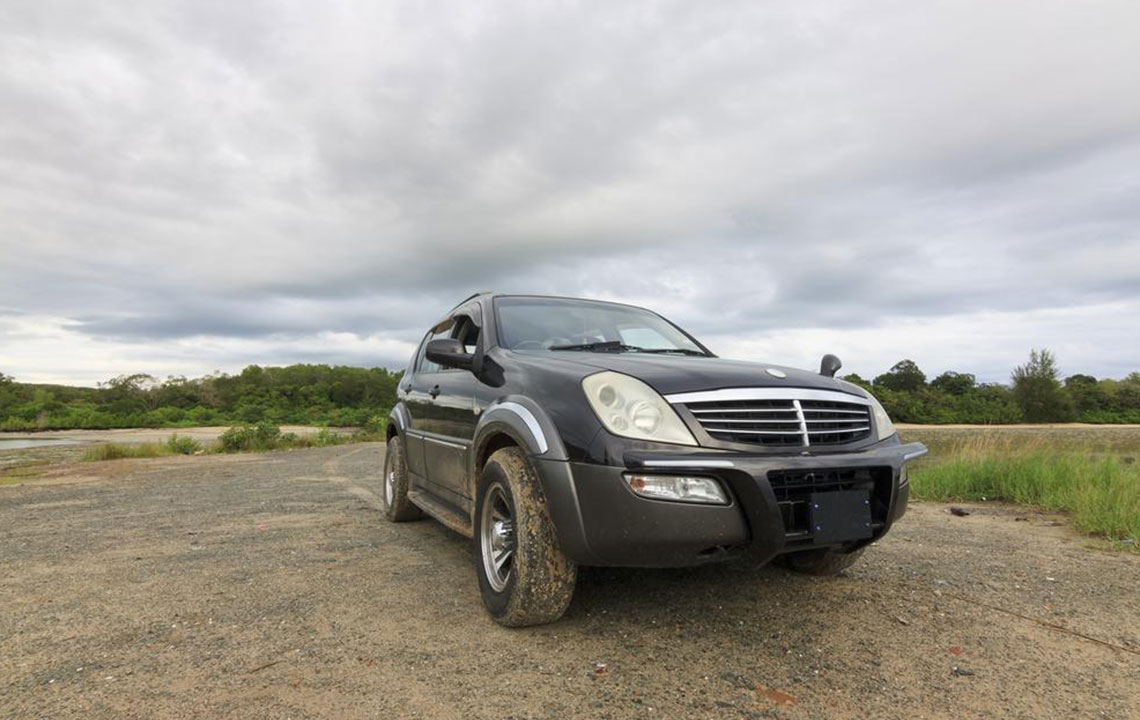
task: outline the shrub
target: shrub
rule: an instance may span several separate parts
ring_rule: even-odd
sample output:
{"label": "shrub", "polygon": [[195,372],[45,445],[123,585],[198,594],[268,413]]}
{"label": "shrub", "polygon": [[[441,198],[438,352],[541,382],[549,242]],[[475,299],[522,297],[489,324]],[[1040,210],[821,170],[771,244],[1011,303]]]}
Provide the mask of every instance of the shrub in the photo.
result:
{"label": "shrub", "polygon": [[183,436],[181,437],[176,434],[172,434],[165,444],[172,454],[183,455],[193,455],[203,450],[202,446],[198,441],[191,437]]}
{"label": "shrub", "polygon": [[387,425],[387,419],[385,415],[379,414],[373,414],[361,425],[361,433],[368,435],[375,435],[382,436],[385,432]]}
{"label": "shrub", "polygon": [[280,427],[267,423],[262,422],[255,425],[245,425],[231,427],[221,434],[219,438],[220,445],[223,452],[234,452],[272,449],[278,445],[281,437]]}

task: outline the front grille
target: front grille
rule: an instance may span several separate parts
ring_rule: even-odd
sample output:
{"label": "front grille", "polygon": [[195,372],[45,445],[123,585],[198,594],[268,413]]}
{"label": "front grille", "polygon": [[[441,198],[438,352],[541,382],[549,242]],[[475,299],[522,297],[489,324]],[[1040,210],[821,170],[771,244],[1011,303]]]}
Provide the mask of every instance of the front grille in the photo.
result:
{"label": "front grille", "polygon": [[880,527],[885,520],[889,506],[893,472],[890,467],[865,467],[859,468],[776,470],[768,472],[767,478],[779,505],[788,538],[809,542],[811,533],[808,505],[811,494],[816,493],[849,490],[867,490],[870,495],[873,527]]}
{"label": "front grille", "polygon": [[775,400],[750,400],[690,403],[686,406],[709,435],[718,440],[774,446],[804,446],[804,434],[799,412],[792,399]]}
{"label": "front grille", "polygon": [[790,397],[775,399],[713,400],[688,402],[684,404],[712,439],[729,442],[781,447],[804,447],[846,444],[868,438],[871,433],[870,408],[865,404],[837,399],[801,399]]}

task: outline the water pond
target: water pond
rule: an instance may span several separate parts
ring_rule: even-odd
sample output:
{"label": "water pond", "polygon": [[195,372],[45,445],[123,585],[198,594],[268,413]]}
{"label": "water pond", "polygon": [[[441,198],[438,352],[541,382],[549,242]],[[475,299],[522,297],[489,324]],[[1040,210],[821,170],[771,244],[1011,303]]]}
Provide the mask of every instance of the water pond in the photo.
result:
{"label": "water pond", "polygon": [[80,444],[81,441],[64,438],[4,438],[0,437],[0,451],[63,445],[71,445]]}

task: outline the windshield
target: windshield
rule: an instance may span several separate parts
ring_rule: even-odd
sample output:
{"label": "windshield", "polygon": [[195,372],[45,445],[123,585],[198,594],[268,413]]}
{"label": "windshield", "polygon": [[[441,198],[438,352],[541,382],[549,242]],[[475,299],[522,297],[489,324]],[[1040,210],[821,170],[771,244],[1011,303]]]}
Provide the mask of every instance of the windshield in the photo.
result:
{"label": "windshield", "polygon": [[656,314],[639,308],[594,301],[547,298],[517,297],[501,297],[494,300],[497,315],[499,344],[511,350],[579,350],[605,352],[645,352],[707,355],[705,351],[677,328]]}

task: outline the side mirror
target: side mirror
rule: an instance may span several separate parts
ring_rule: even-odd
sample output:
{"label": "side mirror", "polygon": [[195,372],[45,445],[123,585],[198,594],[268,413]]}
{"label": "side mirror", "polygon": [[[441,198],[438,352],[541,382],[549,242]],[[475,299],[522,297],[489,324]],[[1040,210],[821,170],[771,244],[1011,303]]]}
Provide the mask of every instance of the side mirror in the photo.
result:
{"label": "side mirror", "polygon": [[825,354],[821,361],[820,374],[827,377],[834,377],[836,373],[842,366],[841,360],[836,356],[832,354]]}
{"label": "side mirror", "polygon": [[466,348],[458,339],[446,338],[440,338],[429,341],[426,350],[426,358],[430,361],[437,363],[442,367],[468,369],[472,368],[474,356],[466,352]]}

